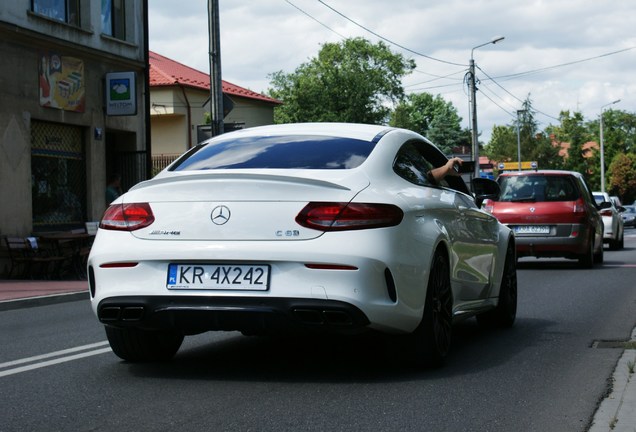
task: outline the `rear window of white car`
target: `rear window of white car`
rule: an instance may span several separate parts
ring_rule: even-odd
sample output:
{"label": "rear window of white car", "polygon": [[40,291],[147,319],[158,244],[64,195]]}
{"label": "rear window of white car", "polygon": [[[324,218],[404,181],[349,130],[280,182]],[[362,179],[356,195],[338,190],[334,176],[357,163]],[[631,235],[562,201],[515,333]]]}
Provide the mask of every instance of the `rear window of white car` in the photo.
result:
{"label": "rear window of white car", "polygon": [[220,141],[199,146],[194,148],[179,159],[170,169],[171,171],[192,170],[236,169],[349,169],[356,168],[364,162],[375,146],[375,142],[346,138],[326,136],[303,136],[283,136],[245,137]]}
{"label": "rear window of white car", "polygon": [[579,193],[574,180],[571,176],[565,175],[524,175],[520,176],[500,176],[498,180],[501,191],[498,201],[513,202],[545,202],[568,201],[576,201],[579,197]]}

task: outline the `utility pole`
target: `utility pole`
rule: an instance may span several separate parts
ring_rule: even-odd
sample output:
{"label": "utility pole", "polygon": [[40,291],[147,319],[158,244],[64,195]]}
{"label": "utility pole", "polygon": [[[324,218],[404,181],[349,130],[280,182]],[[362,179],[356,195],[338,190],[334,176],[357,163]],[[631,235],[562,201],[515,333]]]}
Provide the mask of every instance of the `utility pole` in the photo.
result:
{"label": "utility pole", "polygon": [[469,87],[471,103],[470,105],[471,113],[472,148],[473,158],[475,163],[474,168],[474,178],[480,178],[479,150],[477,122],[476,105],[476,94],[475,71],[475,64],[471,52],[471,57],[469,65]]}
{"label": "utility pole", "polygon": [[222,85],[221,62],[220,36],[219,4],[218,0],[208,0],[209,41],[210,84],[210,101],[211,131],[213,137],[224,133],[223,114],[223,96]]}
{"label": "utility pole", "polygon": [[471,103],[471,114],[472,144],[473,158],[475,163],[474,178],[480,178],[479,148],[477,122],[476,85],[475,72],[475,65],[473,55],[475,49],[491,44],[495,44],[505,39],[503,36],[493,38],[491,41],[479,45],[472,48],[469,66],[469,84]]}
{"label": "utility pole", "polygon": [[605,171],[604,150],[603,115],[605,107],[615,104],[622,100],[619,99],[602,106],[600,110],[600,170],[601,192],[605,192]]}

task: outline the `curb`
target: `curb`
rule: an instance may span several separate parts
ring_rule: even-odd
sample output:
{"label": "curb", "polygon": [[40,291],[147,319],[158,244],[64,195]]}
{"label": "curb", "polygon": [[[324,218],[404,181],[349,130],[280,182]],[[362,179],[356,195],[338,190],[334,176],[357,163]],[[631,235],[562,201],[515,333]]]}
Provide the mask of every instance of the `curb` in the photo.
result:
{"label": "curb", "polygon": [[[611,392],[601,403],[594,416],[592,424],[588,432],[636,432],[636,375],[633,371],[636,360],[636,350],[632,349],[625,349],[623,353],[619,359],[611,379],[613,384]],[[631,341],[636,341],[636,328],[634,328],[631,337]]]}
{"label": "curb", "polygon": [[74,301],[89,300],[90,297],[87,289],[86,291],[82,291],[67,293],[55,294],[40,296],[0,301],[0,311],[5,311],[33,307],[49,305],[70,302]]}

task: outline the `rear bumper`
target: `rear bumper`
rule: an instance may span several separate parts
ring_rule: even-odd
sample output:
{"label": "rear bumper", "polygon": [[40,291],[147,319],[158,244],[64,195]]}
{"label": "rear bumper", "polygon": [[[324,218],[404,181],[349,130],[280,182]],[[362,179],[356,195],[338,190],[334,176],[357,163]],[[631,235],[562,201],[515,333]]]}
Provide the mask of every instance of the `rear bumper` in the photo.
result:
{"label": "rear bumper", "polygon": [[347,333],[356,333],[365,329],[369,324],[369,320],[361,310],[354,306],[345,302],[330,300],[297,298],[245,297],[158,296],[123,296],[102,299],[97,306],[97,316],[102,324],[118,327],[133,327],[151,330],[166,329],[174,329],[186,335],[196,334],[212,330],[237,331],[254,334],[296,330]]}
{"label": "rear bumper", "polygon": [[[586,230],[580,231],[583,227],[580,225],[561,225],[556,227],[553,231],[556,235],[543,236],[521,235],[515,235],[516,242],[517,256],[556,257],[577,258],[589,250],[589,234]],[[576,236],[571,235],[574,232],[578,232]]]}

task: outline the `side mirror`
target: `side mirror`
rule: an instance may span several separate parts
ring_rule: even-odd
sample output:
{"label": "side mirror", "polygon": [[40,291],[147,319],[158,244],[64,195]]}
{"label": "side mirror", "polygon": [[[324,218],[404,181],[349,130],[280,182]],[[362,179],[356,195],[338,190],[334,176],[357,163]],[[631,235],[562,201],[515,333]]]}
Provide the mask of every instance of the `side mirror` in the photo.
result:
{"label": "side mirror", "polygon": [[499,185],[496,181],[484,178],[474,178],[471,182],[473,192],[475,196],[475,201],[478,207],[481,207],[481,205],[485,199],[491,199],[496,200],[500,193],[500,189]]}
{"label": "side mirror", "polygon": [[612,203],[608,201],[604,201],[600,203],[598,207],[602,210],[603,209],[607,209],[612,207]]}

